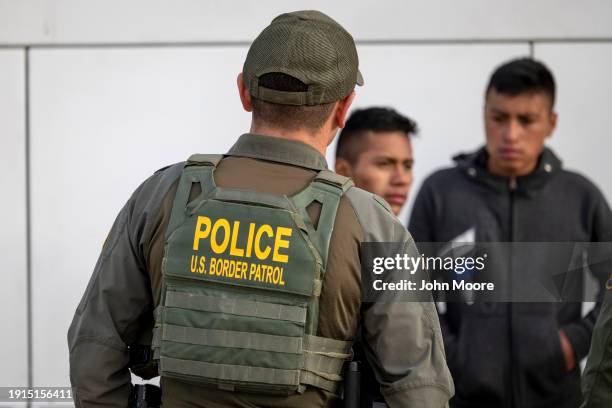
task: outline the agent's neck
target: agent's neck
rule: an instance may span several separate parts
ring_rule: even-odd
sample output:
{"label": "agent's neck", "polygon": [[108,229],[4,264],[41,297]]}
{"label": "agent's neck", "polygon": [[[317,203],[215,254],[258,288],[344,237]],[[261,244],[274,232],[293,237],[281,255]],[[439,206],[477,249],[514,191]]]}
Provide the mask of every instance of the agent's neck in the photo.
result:
{"label": "agent's neck", "polygon": [[333,138],[331,134],[323,130],[323,128],[315,133],[312,133],[303,129],[293,130],[282,129],[261,124],[252,123],[250,131],[252,133],[298,141],[306,144],[312,147],[318,151],[325,157],[328,145]]}

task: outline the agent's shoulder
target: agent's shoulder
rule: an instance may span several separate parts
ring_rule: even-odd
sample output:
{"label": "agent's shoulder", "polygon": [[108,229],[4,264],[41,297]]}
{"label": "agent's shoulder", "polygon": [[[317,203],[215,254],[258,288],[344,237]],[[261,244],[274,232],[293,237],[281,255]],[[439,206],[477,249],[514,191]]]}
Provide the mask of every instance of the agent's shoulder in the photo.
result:
{"label": "agent's shoulder", "polygon": [[184,167],[186,162],[183,161],[165,166],[159,169],[154,172],[150,179],[156,178],[160,178],[172,176],[179,177],[181,172]]}
{"label": "agent's shoulder", "polygon": [[382,198],[374,194],[357,187],[351,187],[345,194],[345,195],[353,209],[363,231],[365,240],[370,241],[388,242],[395,241],[405,232],[405,228],[393,213],[388,203]]}
{"label": "agent's shoulder", "polygon": [[354,186],[346,191],[345,195],[355,209],[364,212],[372,211],[377,212],[383,210],[391,215],[393,214],[390,206],[382,197],[355,186]]}
{"label": "agent's shoulder", "polygon": [[158,200],[165,195],[178,180],[186,162],[181,162],[163,167],[157,170],[149,177],[143,181],[133,194],[132,199],[136,201],[143,201]]}

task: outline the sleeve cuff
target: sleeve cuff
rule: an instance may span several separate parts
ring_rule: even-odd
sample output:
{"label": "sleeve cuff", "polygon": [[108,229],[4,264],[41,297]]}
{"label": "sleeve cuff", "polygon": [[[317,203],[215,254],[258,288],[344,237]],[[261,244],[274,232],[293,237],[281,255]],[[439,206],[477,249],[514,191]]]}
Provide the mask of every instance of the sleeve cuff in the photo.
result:
{"label": "sleeve cuff", "polygon": [[421,386],[423,387],[411,388],[404,388],[402,389],[383,392],[383,395],[388,405],[392,408],[402,408],[421,407],[440,408],[447,407],[449,401],[453,394],[452,392],[441,387],[437,386]]}

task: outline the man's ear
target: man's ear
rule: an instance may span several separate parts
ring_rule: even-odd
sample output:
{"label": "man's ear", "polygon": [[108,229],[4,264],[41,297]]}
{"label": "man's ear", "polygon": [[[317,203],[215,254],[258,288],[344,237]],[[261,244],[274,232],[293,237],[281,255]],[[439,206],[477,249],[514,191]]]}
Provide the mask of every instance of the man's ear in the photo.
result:
{"label": "man's ear", "polygon": [[557,125],[558,119],[558,114],[554,111],[550,113],[549,122],[550,120],[549,126],[550,124],[550,132],[547,136],[547,138],[550,138],[554,132],[555,129]]}
{"label": "man's ear", "polygon": [[348,111],[356,95],[355,91],[352,91],[348,96],[338,102],[338,105],[335,113],[335,117],[336,125],[340,128],[344,128],[348,113]]}
{"label": "man's ear", "polygon": [[252,107],[251,96],[249,90],[245,86],[243,80],[243,75],[244,74],[240,73],[237,78],[237,84],[240,98],[243,108],[247,112],[252,112]]}
{"label": "man's ear", "polygon": [[352,177],[352,167],[348,161],[342,158],[337,157],[335,161],[335,172],[343,176],[350,177]]}

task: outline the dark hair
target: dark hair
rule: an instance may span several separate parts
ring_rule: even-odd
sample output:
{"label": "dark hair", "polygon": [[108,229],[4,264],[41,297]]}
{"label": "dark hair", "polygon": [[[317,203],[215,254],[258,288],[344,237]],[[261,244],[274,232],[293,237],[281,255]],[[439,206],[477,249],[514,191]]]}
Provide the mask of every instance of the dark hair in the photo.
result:
{"label": "dark hair", "polygon": [[345,126],[340,133],[337,144],[336,153],[336,158],[342,158],[353,164],[365,147],[364,143],[366,132],[395,132],[397,131],[405,133],[407,137],[418,133],[418,128],[416,122],[392,109],[383,107],[373,107],[354,111],[346,122]]}
{"label": "dark hair", "polygon": [[[305,129],[313,132],[319,130],[328,118],[335,103],[309,106],[305,105],[298,106],[277,104],[257,99],[252,97],[253,119],[256,122],[263,122],[284,129],[290,130]],[[281,73],[269,73],[261,76],[258,80],[259,85],[269,89],[288,92],[303,92],[307,91],[308,87],[305,83],[289,75]]]}
{"label": "dark hair", "polygon": [[490,90],[493,89],[499,93],[511,96],[515,96],[525,93],[541,93],[549,97],[551,110],[552,110],[555,100],[555,81],[552,72],[542,63],[536,60],[529,58],[520,58],[505,63],[497,68],[492,75],[486,88],[485,99],[488,95]]}

